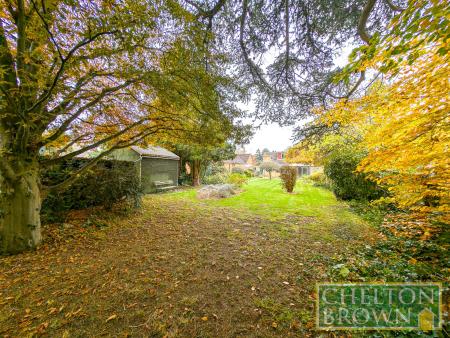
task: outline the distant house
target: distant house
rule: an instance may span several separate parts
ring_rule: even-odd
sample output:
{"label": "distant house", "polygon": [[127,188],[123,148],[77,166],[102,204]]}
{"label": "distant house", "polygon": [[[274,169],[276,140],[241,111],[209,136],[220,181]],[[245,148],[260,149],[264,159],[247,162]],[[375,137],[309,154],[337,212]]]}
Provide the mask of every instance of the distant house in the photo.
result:
{"label": "distant house", "polygon": [[231,172],[233,168],[240,168],[244,170],[249,169],[256,166],[257,164],[256,158],[254,155],[250,154],[236,154],[235,158],[231,160],[225,160],[224,163],[225,169],[230,172]]}
{"label": "distant house", "polygon": [[130,147],[113,151],[109,157],[116,160],[131,161],[136,163],[139,177],[145,193],[151,193],[174,188],[178,185],[179,165],[180,157],[164,148],[156,146],[150,146],[146,148],[142,148],[137,146],[132,146]]}
{"label": "distant house", "polygon": [[277,161],[282,161],[284,157],[284,153],[282,152],[275,151],[271,152],[264,152],[263,155],[263,160],[264,162]]}
{"label": "distant house", "polygon": [[283,152],[279,152],[275,151],[273,152],[267,152],[263,153],[263,162],[273,162],[279,165],[280,166],[286,165],[286,163],[284,160],[284,154]]}

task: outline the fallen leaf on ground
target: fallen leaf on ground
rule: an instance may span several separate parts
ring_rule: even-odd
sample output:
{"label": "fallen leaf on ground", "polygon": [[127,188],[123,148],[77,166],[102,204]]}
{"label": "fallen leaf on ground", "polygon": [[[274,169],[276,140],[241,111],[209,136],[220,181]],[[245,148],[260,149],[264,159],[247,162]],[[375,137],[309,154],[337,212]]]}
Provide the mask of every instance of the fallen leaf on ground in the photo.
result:
{"label": "fallen leaf on ground", "polygon": [[111,316],[107,318],[106,323],[112,320],[117,318],[117,316],[118,315],[115,314],[111,315]]}

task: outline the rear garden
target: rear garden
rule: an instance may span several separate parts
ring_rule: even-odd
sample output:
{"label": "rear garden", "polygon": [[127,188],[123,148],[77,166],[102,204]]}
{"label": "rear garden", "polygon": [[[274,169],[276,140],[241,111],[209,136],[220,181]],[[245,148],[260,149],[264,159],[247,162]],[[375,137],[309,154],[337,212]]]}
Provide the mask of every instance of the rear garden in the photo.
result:
{"label": "rear garden", "polygon": [[33,334],[64,337],[117,336],[180,337],[301,337],[316,336],[314,317],[315,285],[319,281],[384,279],[399,278],[394,273],[406,276],[404,269],[415,269],[419,264],[410,264],[398,252],[396,261],[404,268],[390,265],[383,259],[391,254],[372,244],[389,240],[375,228],[373,214],[365,220],[351,209],[348,204],[336,200],[332,193],[305,180],[299,180],[293,194],[284,193],[278,180],[254,178],[244,185],[241,193],[227,199],[217,200],[198,200],[195,188],[170,193],[146,196],[139,211],[107,212],[95,209],[71,214],[71,223],[60,226],[46,226],[44,244],[36,251],[0,259],[0,333],[4,336],[28,336]]}

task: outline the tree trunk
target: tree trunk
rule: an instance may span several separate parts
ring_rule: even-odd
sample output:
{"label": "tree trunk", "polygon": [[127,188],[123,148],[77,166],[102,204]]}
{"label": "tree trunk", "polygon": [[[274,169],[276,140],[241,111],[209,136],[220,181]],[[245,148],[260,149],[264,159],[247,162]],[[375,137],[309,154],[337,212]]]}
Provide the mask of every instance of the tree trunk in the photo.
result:
{"label": "tree trunk", "polygon": [[269,171],[269,178],[271,181],[272,176],[271,178],[272,171]]}
{"label": "tree trunk", "polygon": [[193,186],[199,186],[200,184],[200,160],[193,160],[192,163],[192,182]]}
{"label": "tree trunk", "polygon": [[38,169],[27,170],[24,175],[13,182],[10,182],[6,179],[0,179],[0,250],[1,253],[13,254],[34,248],[40,243],[41,239],[40,212],[41,202]]}

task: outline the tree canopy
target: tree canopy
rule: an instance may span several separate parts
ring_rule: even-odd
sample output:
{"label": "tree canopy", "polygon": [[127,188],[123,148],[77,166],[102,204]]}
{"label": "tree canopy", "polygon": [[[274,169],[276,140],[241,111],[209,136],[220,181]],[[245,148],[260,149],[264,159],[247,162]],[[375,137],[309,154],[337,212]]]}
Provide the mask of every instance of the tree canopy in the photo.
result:
{"label": "tree canopy", "polygon": [[[212,121],[222,124],[225,136],[235,132],[233,125],[242,114],[234,105],[243,92],[223,70],[227,62],[223,54],[206,48],[203,42],[207,30],[192,14],[175,1],[154,2],[150,1],[50,1],[2,0],[0,10],[0,153],[2,222],[1,226],[3,251],[13,251],[35,246],[40,240],[39,210],[41,197],[50,189],[59,189],[78,177],[79,172],[75,172],[67,181],[52,187],[42,187],[37,176],[40,168],[60,162],[95,149],[103,150],[80,170],[85,170],[115,149],[126,147],[137,142],[146,142],[158,137],[189,137],[201,139],[209,132],[208,125]],[[43,150],[47,157],[40,156]]]}
{"label": "tree canopy", "polygon": [[357,69],[353,70],[345,81],[335,81],[337,75],[342,70],[333,63],[347,45],[369,44],[372,37],[381,35],[392,17],[406,5],[404,1],[394,2],[390,0],[324,1],[289,1],[247,0],[237,1],[215,0],[185,1],[187,8],[191,8],[211,32],[211,38],[206,42],[214,49],[227,50],[231,55],[234,66],[230,71],[247,87],[256,103],[254,116],[264,121],[275,121],[281,124],[297,122],[299,118],[307,117],[314,106],[328,104],[341,97],[350,97],[357,91],[365,78],[369,81],[369,76]]}

